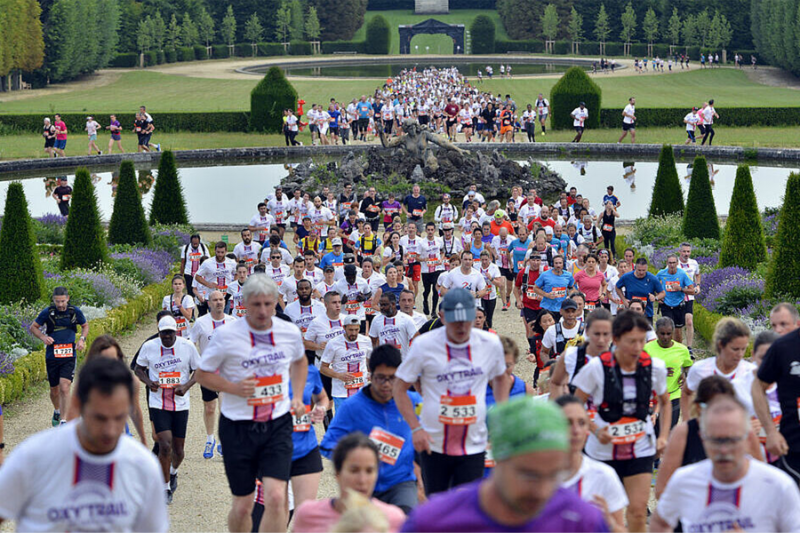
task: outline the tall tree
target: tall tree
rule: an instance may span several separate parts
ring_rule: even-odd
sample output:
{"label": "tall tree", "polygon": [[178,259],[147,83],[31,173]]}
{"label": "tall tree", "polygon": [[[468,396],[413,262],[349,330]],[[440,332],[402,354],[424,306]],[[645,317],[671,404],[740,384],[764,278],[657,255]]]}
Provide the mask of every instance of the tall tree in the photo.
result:
{"label": "tall tree", "polygon": [[161,154],[150,214],[150,224],[189,224],[185,199],[183,193],[183,188],[179,178],[176,162],[172,150],[167,150]]}
{"label": "tall tree", "polygon": [[225,43],[232,47],[235,43],[237,23],[231,6],[229,5],[224,18],[223,18],[220,30],[220,35]]}
{"label": "tall tree", "polygon": [[44,44],[41,20],[41,8],[36,0],[18,0],[19,14],[16,24],[20,24],[19,33],[23,40],[17,44],[17,53],[14,59],[14,67],[23,71],[30,72],[42,66],[44,58]]}
{"label": "tall tree", "polygon": [[646,13],[642,25],[642,31],[648,43],[652,45],[655,40],[657,39],[659,31],[659,25],[657,16],[655,12],[652,8],[649,8]]}
{"label": "tall tree", "polygon": [[341,40],[351,40],[356,32],[364,23],[368,0],[310,0],[311,5],[316,7],[322,30],[320,37],[322,41]]}
{"label": "tall tree", "polygon": [[699,14],[694,17],[694,30],[698,36],[698,44],[703,47],[707,47],[707,40],[710,27],[711,19],[707,9],[705,9]]}
{"label": "tall tree", "polygon": [[303,8],[300,0],[291,0],[289,3],[289,7],[291,14],[291,21],[289,31],[291,40],[302,40],[304,32],[304,19]]}
{"label": "tall tree", "polygon": [[263,28],[256,13],[253,13],[250,18],[246,21],[245,26],[244,38],[248,42],[254,44],[260,41],[263,35]]}
{"label": "tall tree", "polygon": [[674,7],[673,11],[668,23],[668,32],[670,39],[672,45],[677,45],[680,43],[681,33],[683,25],[680,16],[676,7]]}
{"label": "tall tree", "polygon": [[306,36],[309,41],[315,41],[319,40],[321,32],[321,28],[317,10],[314,6],[310,6],[305,20],[305,32]]}
{"label": "tall tree", "polygon": [[168,49],[176,50],[181,44],[181,27],[178,21],[176,14],[173,13],[171,17],[169,25],[166,32],[166,45]]}
{"label": "tall tree", "polygon": [[193,46],[199,44],[200,41],[199,32],[189,13],[185,13],[181,25],[181,39],[184,46]]}
{"label": "tall tree", "polygon": [[683,40],[686,46],[692,46],[697,45],[700,41],[696,28],[696,18],[691,16],[685,19],[683,23]]}
{"label": "tall tree", "polygon": [[635,34],[637,25],[636,16],[631,3],[629,2],[621,16],[622,29],[620,33],[620,37],[623,42],[630,43]]}
{"label": "tall tree", "polygon": [[283,43],[288,42],[289,32],[289,28],[291,21],[291,13],[285,0],[276,13],[276,36],[279,42]]}
{"label": "tall tree", "polygon": [[82,268],[93,268],[108,260],[108,249],[106,243],[105,234],[101,221],[96,192],[88,170],[80,167],[76,172],[73,190],[72,204],[66,226],[64,244],[61,257],[61,267],[65,269]]}
{"label": "tall tree", "polygon": [[13,253],[0,254],[0,266],[5,274],[0,279],[0,303],[9,304],[23,300],[29,303],[37,302],[43,295],[45,284],[44,284],[42,264],[37,249],[33,226],[22,183],[13,181],[8,187],[2,227],[0,231],[0,246],[6,250],[13,250]]}
{"label": "tall tree", "polygon": [[140,21],[137,33],[137,43],[140,53],[147,53],[153,45],[153,36],[152,29],[153,25],[151,16],[149,14],[144,20]]}
{"label": "tall tree", "polygon": [[153,241],[142,204],[141,197],[137,183],[134,165],[132,161],[123,161],[120,167],[119,181],[111,217],[108,229],[108,239],[111,244],[148,245]]}
{"label": "tall tree", "polygon": [[549,40],[555,40],[558,33],[559,19],[556,7],[554,4],[548,4],[545,8],[541,19],[542,29],[542,34]]}
{"label": "tall tree", "polygon": [[198,17],[197,24],[201,39],[206,44],[207,48],[213,41],[215,33],[215,22],[211,16],[204,7],[202,7]]}
{"label": "tall tree", "polygon": [[800,216],[800,174],[792,173],[787,180],[783,203],[779,217],[778,229],[774,241],[774,250],[769,265],[765,286],[765,292],[770,297],[792,297],[795,302],[800,296],[800,256],[797,252],[800,241],[800,233],[796,232],[795,222]]}
{"label": "tall tree", "polygon": [[602,43],[606,42],[611,32],[609,20],[604,4],[601,4],[595,24],[594,34],[598,41]]}
{"label": "tall tree", "polygon": [[571,9],[570,17],[567,31],[570,38],[573,42],[580,42],[583,38],[583,18],[573,5]]}
{"label": "tall tree", "polygon": [[166,39],[167,27],[159,11],[156,11],[152,18],[151,33],[152,31],[152,41],[153,47],[157,50],[163,50]]}
{"label": "tall tree", "polygon": [[[731,26],[726,17],[717,11],[710,23],[709,28],[709,36],[710,42],[707,44],[713,49],[725,49],[731,40],[732,34]],[[800,17],[800,9],[798,13]]]}

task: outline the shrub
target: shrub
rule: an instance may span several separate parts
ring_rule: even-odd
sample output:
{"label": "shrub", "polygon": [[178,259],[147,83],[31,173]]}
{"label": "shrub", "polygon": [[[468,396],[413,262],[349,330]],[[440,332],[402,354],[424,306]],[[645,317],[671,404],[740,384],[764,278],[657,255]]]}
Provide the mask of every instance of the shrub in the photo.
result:
{"label": "shrub", "polygon": [[66,227],[64,248],[61,257],[61,267],[66,270],[77,268],[93,268],[108,260],[104,230],[101,223],[96,194],[89,172],[86,168],[79,168],[76,173],[71,208]]}
{"label": "shrub", "polygon": [[789,295],[795,298],[800,298],[800,253],[800,233],[793,227],[800,216],[800,174],[792,173],[788,179],[784,196],[784,201],[779,218],[778,229],[774,242],[774,247],[767,274],[766,291],[767,296],[776,297],[783,294]]}
{"label": "shrub", "polygon": [[[494,52],[497,53],[520,52],[541,53],[544,51],[544,47],[543,40],[496,40],[494,46]],[[473,54],[474,52],[474,44],[473,46]]]}
{"label": "shrub", "polygon": [[759,263],[767,259],[765,240],[756,198],[754,191],[749,167],[745,165],[740,165],[737,170],[720,256],[719,267],[738,266],[753,271]]}
{"label": "shrub", "polygon": [[366,53],[378,55],[388,55],[390,48],[391,36],[389,24],[385,17],[381,15],[376,15],[367,23],[366,32]]}
{"label": "shrub", "polygon": [[653,191],[649,213],[650,217],[667,215],[672,214],[683,214],[684,207],[683,192],[676,168],[673,150],[671,146],[664,144],[659,157],[659,163]]}
{"label": "shrub", "polygon": [[37,244],[55,244],[59,245],[63,244],[64,240],[65,229],[67,218],[59,214],[47,214],[32,220]]}
{"label": "shrub", "polygon": [[193,48],[194,52],[194,56],[196,60],[204,60],[208,59],[208,52],[206,47],[202,45],[195,45]]}
{"label": "shrub", "polygon": [[281,56],[286,55],[283,44],[281,43],[265,43],[257,43],[258,55],[261,56]]}
{"label": "shrub", "polygon": [[108,233],[108,241],[113,244],[135,244],[148,245],[153,241],[141,201],[134,165],[132,161],[123,161],[120,167],[120,176],[112,214],[109,224]]}
{"label": "shrub", "polygon": [[195,232],[194,228],[188,225],[167,225],[157,224],[152,226],[153,238],[153,243],[152,248],[156,250],[168,252],[173,255],[173,258],[176,262],[180,257],[180,252],[190,241],[190,236]]}
{"label": "shrub", "polygon": [[551,127],[555,129],[571,129],[573,122],[571,113],[581,102],[585,102],[589,115],[585,123],[586,128],[598,128],[600,123],[601,91],[599,86],[592,81],[584,70],[579,67],[571,67],[551,89],[550,100],[552,108]]}
{"label": "shrub", "polygon": [[116,53],[109,66],[115,68],[132,68],[138,66],[139,57],[137,53]]}
{"label": "shrub", "polygon": [[312,48],[310,43],[306,41],[294,40],[290,42],[289,51],[289,55],[297,56],[312,55]]}
{"label": "shrub", "polygon": [[159,282],[168,276],[176,256],[175,251],[183,246],[175,246],[169,251],[156,250],[148,248],[132,248],[127,252],[116,252],[111,254],[114,271],[119,274],[135,278],[140,281],[140,285],[144,286]]}
{"label": "shrub", "polygon": [[237,57],[252,57],[252,48],[251,44],[247,43],[241,43],[234,45],[234,55]]}
{"label": "shrub", "polygon": [[[746,107],[735,108],[716,108],[721,117],[715,124],[740,127],[757,126],[777,126],[796,125],[800,120],[800,107],[778,108]],[[673,127],[684,126],[683,119],[687,112],[686,108],[636,108],[637,124],[650,127]],[[608,108],[601,111],[601,123],[603,127],[612,128],[620,128],[622,123],[621,108],[614,109]]]}
{"label": "shrub", "polygon": [[251,107],[249,129],[255,132],[280,133],[283,126],[283,109],[295,109],[297,101],[297,92],[285,76],[282,70],[277,66],[273,66],[268,71],[265,76],[254,88],[251,93]]}
{"label": "shrub", "polygon": [[212,58],[217,59],[221,59],[230,57],[230,50],[228,45],[212,45]]}
{"label": "shrub", "polygon": [[154,66],[158,64],[158,57],[156,51],[149,51],[144,53],[145,63],[145,67]]}
{"label": "shrub", "polygon": [[175,49],[173,48],[169,48],[165,50],[165,62],[168,63],[173,63],[177,62],[177,53]]}
{"label": "shrub", "polygon": [[195,60],[195,53],[193,47],[179,47],[178,52],[178,60],[182,62],[189,62]]}
{"label": "shrub", "polygon": [[188,218],[182,186],[179,179],[174,154],[170,149],[161,154],[150,214],[150,224],[188,224]]}
{"label": "shrub", "polygon": [[0,278],[0,302],[9,303],[21,300],[32,302],[37,300],[43,295],[44,283],[41,263],[38,255],[33,228],[23,187],[20,182],[12,182],[8,188],[2,228],[0,231],[0,250],[4,250],[0,257],[0,269],[4,274]]}
{"label": "shrub", "polygon": [[481,14],[474,18],[470,27],[471,46],[472,54],[490,54],[495,52],[495,39],[496,29],[493,21],[487,15]]}
{"label": "shrub", "polygon": [[[240,111],[231,111],[227,112],[172,112],[158,113],[158,132],[166,132],[190,131],[195,132],[246,132],[248,125],[248,113]],[[37,115],[6,115],[0,114],[0,131],[9,130],[9,133],[23,133],[38,132],[41,127],[41,117]],[[81,132],[85,125],[86,113],[73,113],[61,115],[69,130]],[[117,118],[123,124],[131,124],[134,120],[134,114],[118,113]]]}
{"label": "shrub", "polygon": [[157,64],[163,64],[165,61],[165,54],[163,50],[157,50],[156,53],[157,60]]}
{"label": "shrub", "polygon": [[673,246],[679,244],[683,239],[681,231],[681,219],[680,215],[673,215],[639,218],[635,220],[631,231],[628,237],[628,242],[637,249],[647,245],[656,247],[663,246]]}
{"label": "shrub", "polygon": [[683,221],[682,232],[688,238],[720,238],[720,228],[709,177],[706,157],[699,156],[694,159],[694,166]]}

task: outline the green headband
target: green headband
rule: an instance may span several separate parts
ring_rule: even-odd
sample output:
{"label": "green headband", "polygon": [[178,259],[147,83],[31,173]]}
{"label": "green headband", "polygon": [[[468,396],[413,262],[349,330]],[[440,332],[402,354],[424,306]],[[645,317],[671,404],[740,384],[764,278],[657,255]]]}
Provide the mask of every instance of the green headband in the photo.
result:
{"label": "green headband", "polygon": [[494,458],[499,461],[530,452],[557,450],[566,451],[570,449],[568,423],[560,408],[550,402],[537,400],[529,396],[522,396],[494,406],[488,413],[488,430]]}

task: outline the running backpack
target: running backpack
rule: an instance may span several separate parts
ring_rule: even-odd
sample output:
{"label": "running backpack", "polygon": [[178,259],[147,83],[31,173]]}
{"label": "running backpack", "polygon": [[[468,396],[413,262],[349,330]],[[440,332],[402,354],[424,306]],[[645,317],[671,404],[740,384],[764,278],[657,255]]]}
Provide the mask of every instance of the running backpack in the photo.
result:
{"label": "running backpack", "polygon": [[[606,352],[600,356],[604,374],[603,401],[598,407],[598,415],[605,421],[609,423],[617,422],[623,415],[623,379],[621,371],[612,352]],[[635,373],[636,393],[636,405],[634,417],[640,420],[646,420],[651,413],[650,403],[652,387],[652,361],[648,353],[642,352],[639,357]]]}
{"label": "running backpack", "polygon": [[[564,350],[569,339],[565,339],[562,325],[561,321],[555,324],[556,340],[556,344],[555,346],[556,350],[555,355],[557,356],[561,354]],[[583,335],[585,327],[583,320],[579,324],[579,328],[576,336]]]}
{"label": "running backpack", "polygon": [[584,343],[577,347],[577,352],[576,356],[575,369],[571,380],[568,386],[570,393],[574,395],[577,388],[572,384],[572,380],[577,376],[581,369],[585,366],[588,361],[586,354],[587,343]]}
{"label": "running backpack", "polygon": [[[54,304],[48,308],[48,316],[44,324],[46,333],[51,334],[55,331],[55,322],[58,311]],[[77,314],[74,306],[68,305],[66,312],[69,314],[70,324],[67,328],[77,333]]]}

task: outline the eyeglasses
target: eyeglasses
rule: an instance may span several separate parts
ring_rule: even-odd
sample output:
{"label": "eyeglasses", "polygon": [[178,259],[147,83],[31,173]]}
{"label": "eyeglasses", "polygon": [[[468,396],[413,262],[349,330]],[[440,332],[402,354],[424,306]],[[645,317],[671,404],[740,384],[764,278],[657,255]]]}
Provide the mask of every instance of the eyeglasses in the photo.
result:
{"label": "eyeglasses", "polygon": [[371,380],[375,385],[380,385],[388,383],[394,383],[396,375],[386,376],[378,374],[374,374],[371,376]]}
{"label": "eyeglasses", "polygon": [[714,447],[719,447],[728,445],[731,446],[736,444],[742,441],[748,436],[743,435],[742,436],[728,437],[718,437],[716,438],[704,436],[702,441]]}

